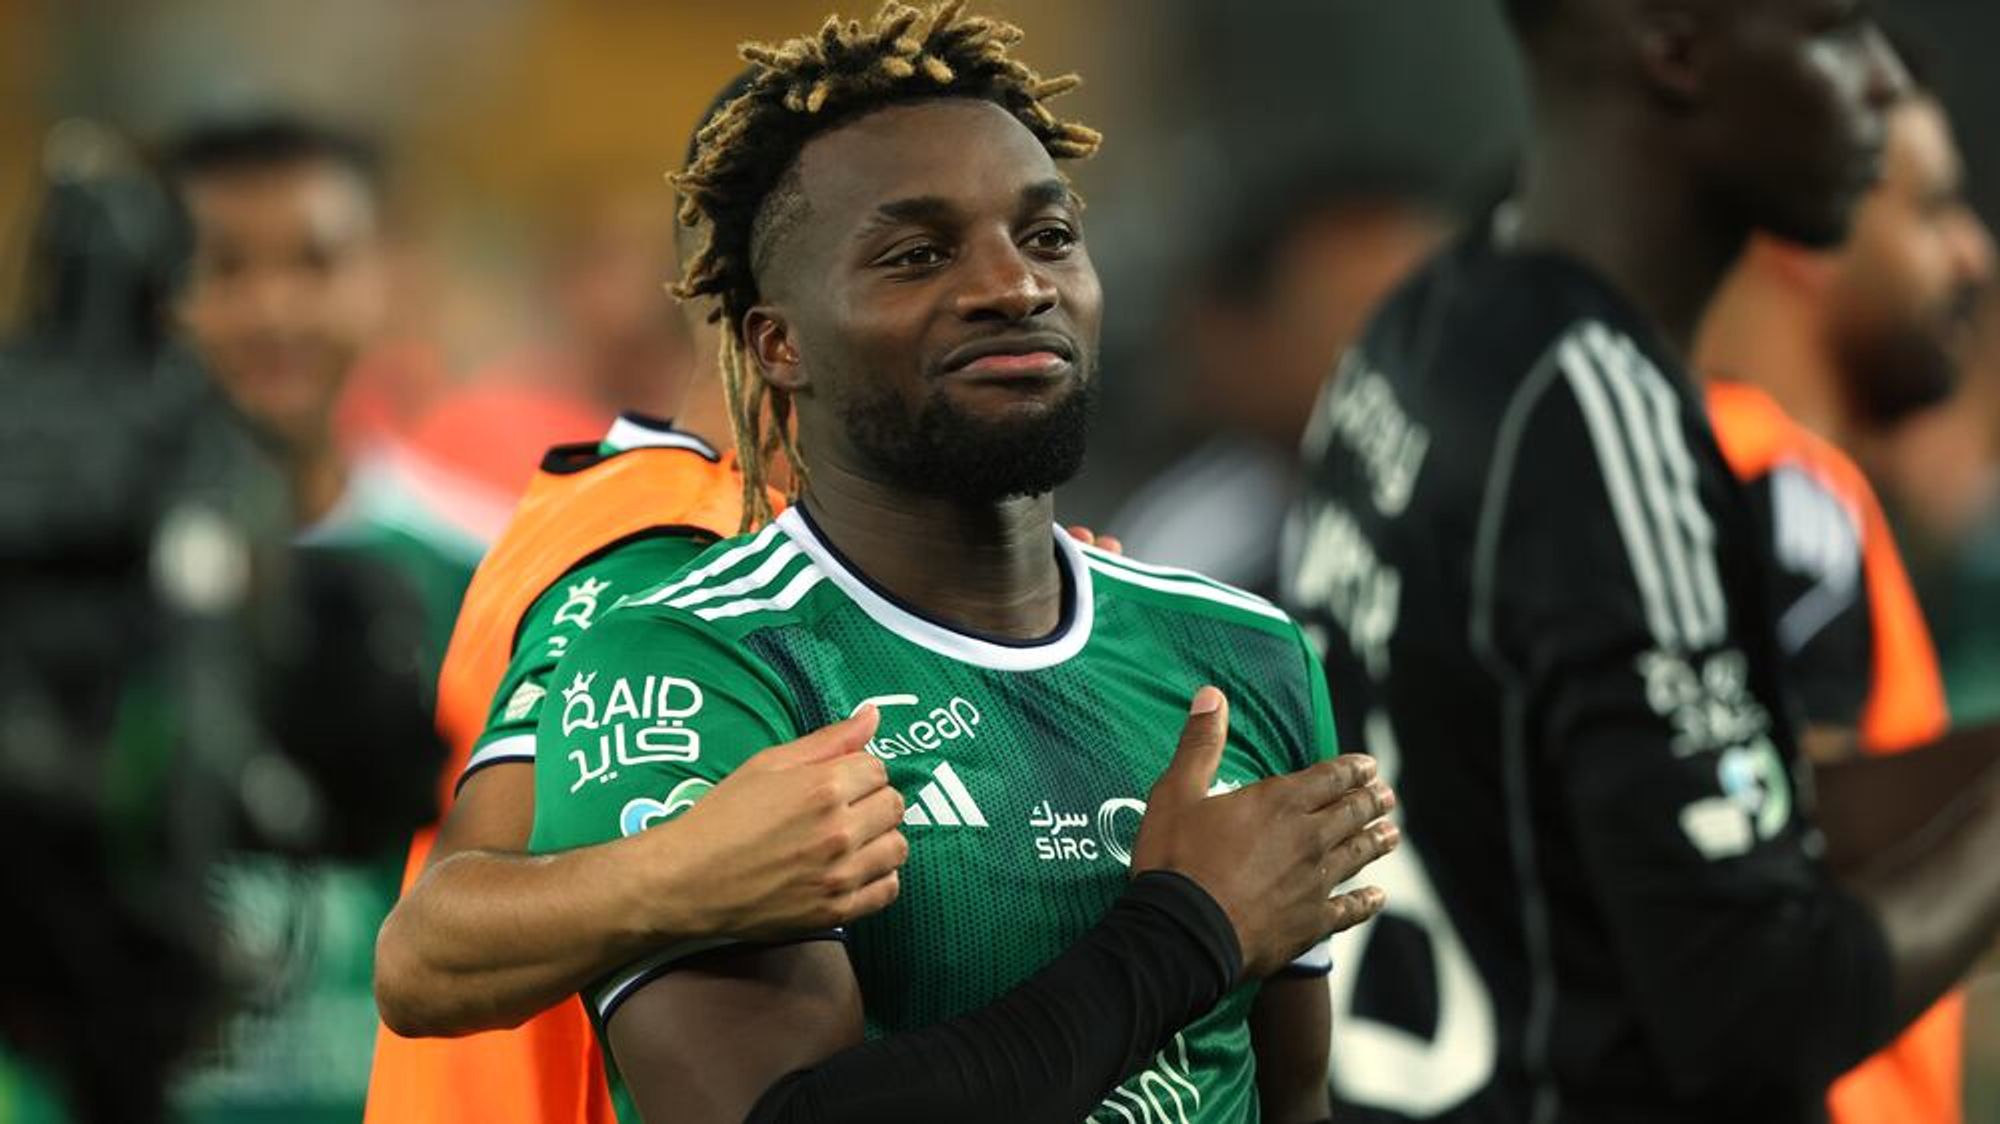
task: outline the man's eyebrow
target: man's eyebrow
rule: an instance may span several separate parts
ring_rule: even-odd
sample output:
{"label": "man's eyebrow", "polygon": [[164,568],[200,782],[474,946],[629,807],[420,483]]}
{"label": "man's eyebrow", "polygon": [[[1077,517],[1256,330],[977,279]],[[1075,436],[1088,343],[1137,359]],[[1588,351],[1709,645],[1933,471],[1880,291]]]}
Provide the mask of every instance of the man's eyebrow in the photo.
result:
{"label": "man's eyebrow", "polygon": [[1060,179],[1052,178],[1034,183],[1023,188],[1020,197],[1020,210],[1025,213],[1056,206],[1075,207],[1076,196],[1068,183]]}
{"label": "man's eyebrow", "polygon": [[942,225],[956,217],[958,211],[950,202],[940,196],[915,196],[882,203],[861,225],[856,234],[856,238],[864,238],[883,228],[909,224],[930,225]]}
{"label": "man's eyebrow", "polygon": [[[865,238],[885,228],[903,225],[949,225],[960,217],[960,209],[943,196],[925,195],[892,200],[879,205],[854,234],[857,239]],[[1056,177],[1026,185],[1019,195],[1019,210],[1023,215],[1051,207],[1073,207],[1077,199],[1068,182]]]}

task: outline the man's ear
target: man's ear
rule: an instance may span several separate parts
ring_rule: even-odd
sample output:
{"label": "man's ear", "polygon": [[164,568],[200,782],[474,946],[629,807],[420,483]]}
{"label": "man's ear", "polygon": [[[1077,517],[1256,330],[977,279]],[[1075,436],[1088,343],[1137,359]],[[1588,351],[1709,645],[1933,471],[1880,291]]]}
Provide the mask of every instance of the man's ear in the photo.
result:
{"label": "man's ear", "polygon": [[1833,282],[1841,266],[1838,253],[1801,246],[1765,233],[1754,235],[1746,253],[1751,256],[1753,265],[1789,286],[1802,291],[1817,300]]}
{"label": "man's ear", "polygon": [[1708,55],[1711,44],[1705,41],[1699,15],[1683,0],[1643,0],[1636,5],[1639,17],[1631,24],[1634,42],[1643,72],[1655,90],[1676,106],[1690,105],[1700,100],[1707,84]]}
{"label": "man's ear", "polygon": [[795,393],[807,386],[809,381],[788,321],[780,309],[770,305],[759,305],[746,312],[743,323],[743,335],[748,355],[766,382],[773,387]]}

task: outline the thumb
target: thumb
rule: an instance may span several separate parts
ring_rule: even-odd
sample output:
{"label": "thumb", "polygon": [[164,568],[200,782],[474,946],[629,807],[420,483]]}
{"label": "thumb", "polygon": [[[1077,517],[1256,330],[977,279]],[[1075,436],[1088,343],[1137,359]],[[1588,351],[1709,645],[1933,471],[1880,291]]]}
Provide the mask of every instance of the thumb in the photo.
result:
{"label": "thumb", "polygon": [[1172,759],[1154,787],[1150,802],[1155,805],[1163,799],[1179,802],[1194,802],[1204,798],[1215,777],[1226,740],[1228,724],[1228,706],[1222,692],[1213,686],[1204,686],[1195,693],[1187,720]]}
{"label": "thumb", "polygon": [[847,718],[820,728],[792,741],[766,749],[749,758],[737,771],[766,771],[796,767],[830,760],[851,753],[861,752],[879,726],[879,711],[873,706],[864,706]]}

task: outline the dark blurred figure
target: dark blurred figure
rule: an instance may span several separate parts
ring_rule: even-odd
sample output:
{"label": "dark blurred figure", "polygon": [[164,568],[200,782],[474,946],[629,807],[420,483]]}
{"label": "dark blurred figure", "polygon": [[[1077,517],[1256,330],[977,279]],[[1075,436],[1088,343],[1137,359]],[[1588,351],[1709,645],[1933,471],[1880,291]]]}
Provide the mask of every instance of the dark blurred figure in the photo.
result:
{"label": "dark blurred figure", "polygon": [[1328,368],[1355,338],[1378,302],[1447,237],[1450,222],[1425,193],[1387,177],[1351,172],[1314,172],[1284,190],[1255,193],[1255,205],[1235,198],[1222,222],[1235,230],[1216,247],[1170,322],[1176,351],[1190,367],[1191,382],[1184,407],[1190,426],[1209,439],[1166,468],[1125,504],[1108,525],[1134,557],[1193,569],[1264,595],[1276,592],[1279,532],[1297,480],[1297,447]]}
{"label": "dark blurred figure", "polygon": [[[169,168],[192,226],[192,263],[176,304],[190,343],[216,384],[278,461],[286,479],[298,540],[340,557],[373,560],[394,573],[417,600],[426,644],[411,672],[432,681],[480,548],[436,519],[409,480],[385,462],[351,459],[335,438],[335,408],[351,371],[383,329],[388,281],[383,262],[381,173],[373,150],[359,140],[300,118],[267,116],[197,127],[169,147]],[[182,1108],[196,1120],[353,1120],[363,1104],[374,1024],[371,982],[374,933],[394,901],[402,863],[387,851],[360,863],[297,864],[248,854],[218,866],[214,879],[238,976],[251,1000],[178,1093]],[[372,740],[348,748],[355,755],[407,752]]]}
{"label": "dark blurred figure", "polygon": [[[1964,200],[1960,162],[1943,108],[1931,95],[1916,92],[1890,113],[1881,182],[1859,205],[1850,237],[1836,250],[1815,250],[1766,235],[1755,236],[1711,305],[1697,344],[1696,367],[1707,379],[1709,412],[1722,450],[1770,522],[1780,643],[1808,726],[1807,752],[1823,759],[1906,750],[1939,737],[1950,725],[1935,650],[1887,520],[1856,461],[1903,420],[1949,395],[1965,357],[1976,296],[1991,279],[1993,252],[1989,234]],[[1962,1119],[1963,994],[1955,991],[1873,1059],[1835,1084],[1830,1099],[1835,1119],[1845,1124],[1906,1120],[1946,1122]]]}
{"label": "dark blurred figure", "polygon": [[1932,96],[1918,93],[1891,114],[1881,183],[1857,208],[1852,236],[1836,251],[1816,251],[1767,237],[1755,238],[1711,308],[1696,355],[1704,371],[1747,379],[1765,387],[1805,426],[1858,456],[1915,414],[1946,401],[1957,388],[1970,345],[1981,291],[1992,280],[1994,251],[1990,234],[1964,200],[1963,167],[1943,108]]}
{"label": "dark blurred figure", "polygon": [[1870,467],[1881,473],[1885,499],[1911,549],[1920,592],[1935,626],[1952,713],[1961,720],[2000,720],[2000,290],[1988,290],[1979,315],[1978,341],[1961,390],[1946,405],[1912,418],[1879,443]]}
{"label": "dark blurred figure", "polygon": [[1828,249],[1846,240],[1853,210],[1877,182],[1890,118],[1908,89],[1901,65],[1864,5],[1818,0],[1508,0],[1534,106],[1517,203],[1427,264],[1377,312],[1321,403],[1305,442],[1309,476],[1285,582],[1294,605],[1323,626],[1343,744],[1375,753],[1400,794],[1406,845],[1374,871],[1391,904],[1368,931],[1336,946],[1334,1075],[1343,1120],[1821,1122],[1827,1088],[1952,989],[2000,928],[2000,729],[1957,730],[1911,751],[1814,764],[1801,748],[1832,733],[1800,729],[1774,608],[1768,527],[1720,449],[1688,366],[1701,316],[1756,230]]}
{"label": "dark blurred figure", "polygon": [[[439,756],[411,654],[422,647],[407,601],[371,567],[287,546],[284,486],[231,411],[166,336],[170,291],[184,260],[184,228],[171,202],[109,132],[75,121],[59,127],[48,142],[49,189],[33,236],[23,333],[0,349],[0,602],[10,626],[0,657],[0,845],[12,951],[0,976],[0,1108],[27,1120],[146,1121],[161,1119],[167,1076],[224,998],[204,882],[226,848],[254,848],[297,856],[369,854],[423,815],[423,802],[398,796],[425,783]],[[357,743],[393,747],[396,756],[355,756]]]}

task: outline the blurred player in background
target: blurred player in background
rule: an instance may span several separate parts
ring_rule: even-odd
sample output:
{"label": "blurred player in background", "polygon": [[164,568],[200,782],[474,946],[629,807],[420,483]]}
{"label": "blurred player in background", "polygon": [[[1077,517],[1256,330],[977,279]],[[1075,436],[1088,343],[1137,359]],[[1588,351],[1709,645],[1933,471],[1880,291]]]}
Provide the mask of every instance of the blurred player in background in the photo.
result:
{"label": "blurred player in background", "polygon": [[[782,449],[801,477],[803,500],[760,533],[717,546],[676,580],[614,610],[570,647],[537,731],[535,848],[552,852],[644,831],[720,794],[748,749],[851,714],[882,717],[872,750],[910,798],[908,896],[853,927],[849,947],[811,938],[772,945],[666,942],[586,988],[617,1070],[623,1119],[1063,1119],[1177,1115],[1199,1120],[1311,1120],[1324,1116],[1325,987],[1314,974],[1241,988],[1377,906],[1372,893],[1328,899],[1329,881],[1390,846],[1394,834],[1366,826],[1387,799],[1360,762],[1333,759],[1323,679],[1295,627],[1266,602],[1183,572],[1126,564],[1052,531],[1050,489],[1074,473],[1083,453],[1100,302],[1072,193],[1053,161],[1089,155],[1098,137],[1047,108],[1075,79],[1045,80],[1008,55],[1019,31],[944,5],[926,13],[891,4],[870,22],[829,19],[817,35],[744,51],[760,64],[751,89],[708,126],[680,184],[709,233],[680,291],[721,302],[725,364],[752,506],[762,459]],[[1233,730],[1215,690],[1190,691],[1215,680],[1240,700]]]}
{"label": "blurred player in background", "polygon": [[[335,439],[334,410],[347,376],[381,330],[388,290],[382,266],[380,166],[363,142],[299,118],[267,116],[195,128],[169,146],[169,171],[192,225],[192,262],[177,301],[179,318],[202,365],[277,460],[289,486],[298,542],[377,559],[397,574],[422,601],[434,669],[480,549],[427,515],[393,480],[349,459]],[[212,1064],[198,1068],[181,1093],[182,1104],[197,1119],[225,1121],[282,1113],[288,1120],[352,1120],[363,1101],[373,1020],[370,986],[372,935],[394,900],[398,864],[389,856],[374,864],[301,866],[249,858],[220,867],[217,880],[239,969],[256,980],[254,1008],[230,1021]],[[356,752],[398,752],[393,746],[363,746]]]}
{"label": "blurred player in background", "polygon": [[213,124],[186,133],[169,147],[170,170],[194,226],[194,257],[179,305],[181,320],[201,361],[250,424],[275,451],[291,484],[295,516],[303,540],[352,547],[395,562],[426,602],[439,659],[460,599],[483,547],[412,503],[393,479],[349,458],[335,437],[334,412],[347,378],[382,331],[389,292],[382,257],[382,174],[378,157],[366,143],[301,118],[272,116]]}
{"label": "blurred player in background", "polygon": [[[1432,263],[1381,312],[1330,383],[1307,433],[1311,493],[1298,512],[1286,589],[1328,629],[1328,667],[1356,737],[1397,777],[1412,847],[1384,864],[1393,912],[1335,954],[1360,968],[1354,988],[1336,978],[1335,1090],[1354,1120],[1807,1120],[1823,1119],[1827,1086],[1919,1014],[1963,974],[2000,924],[2000,789],[1988,767],[2000,754],[1990,729],[1851,771],[1816,770],[1820,816],[1794,778],[1803,765],[1769,587],[1768,531],[1716,444],[1684,362],[1707,303],[1755,229],[1831,247],[1874,179],[1903,71],[1861,7],[1818,0],[1515,0],[1507,5],[1527,61],[1535,118],[1518,205]],[[1925,787],[1941,763],[1953,783]]]}
{"label": "blurred player in background", "polygon": [[[1881,184],[1858,207],[1851,233],[1838,251],[1813,250],[1761,234],[1754,238],[1710,309],[1696,352],[1696,368],[1710,378],[1708,401],[1718,443],[1771,525],[1770,546],[1781,584],[1777,604],[1779,640],[1812,737],[1803,746],[1815,756],[1897,752],[1934,740],[1950,725],[1930,635],[1875,493],[1850,456],[1915,411],[1942,401],[1952,389],[1980,289],[1992,279],[1992,241],[1962,195],[1962,170],[1942,105],[1918,91],[1890,113]],[[1834,1086],[1832,1106],[1840,1123],[1960,1120],[1963,996],[1956,992],[1912,1027],[1892,1048]]]}
{"label": "blurred player in background", "polygon": [[1192,381],[1183,410],[1203,441],[1133,494],[1109,523],[1137,559],[1192,569],[1265,596],[1276,592],[1280,528],[1296,487],[1298,442],[1325,372],[1356,336],[1374,306],[1450,233],[1446,216],[1414,183],[1363,171],[1314,172],[1269,191],[1244,185],[1207,222],[1231,231],[1207,257],[1171,321],[1173,353],[1185,357]]}

